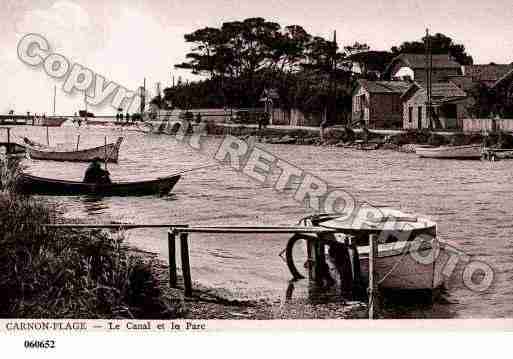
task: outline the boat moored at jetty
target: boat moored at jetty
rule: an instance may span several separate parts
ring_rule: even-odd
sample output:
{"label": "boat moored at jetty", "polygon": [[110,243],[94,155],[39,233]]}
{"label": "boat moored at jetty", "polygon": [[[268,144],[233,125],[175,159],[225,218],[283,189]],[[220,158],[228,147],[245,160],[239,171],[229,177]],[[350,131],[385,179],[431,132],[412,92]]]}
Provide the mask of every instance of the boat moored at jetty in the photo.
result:
{"label": "boat moored at jetty", "polygon": [[[320,250],[326,264],[327,272],[337,281],[345,281],[340,276],[343,271],[338,266],[345,255],[348,260],[343,259],[341,263],[349,263],[352,282],[368,283],[369,269],[370,235],[378,235],[378,253],[375,264],[377,278],[380,288],[398,290],[433,290],[443,285],[441,251],[442,245],[436,237],[436,223],[424,218],[404,213],[397,210],[386,208],[378,208],[379,217],[373,223],[369,223],[369,211],[365,210],[347,218],[336,215],[324,215],[308,217],[302,220],[301,224],[306,226],[334,230],[334,234],[323,234],[322,238],[326,248]],[[314,249],[308,249],[308,236],[294,236],[287,245],[287,263],[292,274],[297,279],[309,276],[309,263],[317,261]]]}

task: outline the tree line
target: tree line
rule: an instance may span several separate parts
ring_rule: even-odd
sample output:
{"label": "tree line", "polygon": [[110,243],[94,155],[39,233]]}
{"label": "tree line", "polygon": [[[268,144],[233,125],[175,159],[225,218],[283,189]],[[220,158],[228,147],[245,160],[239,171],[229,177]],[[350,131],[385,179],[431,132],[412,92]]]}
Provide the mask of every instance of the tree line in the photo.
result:
{"label": "tree line", "polygon": [[[174,67],[189,70],[193,74],[205,76],[205,80],[189,83],[180,82],[173,87],[164,89],[164,97],[152,99],[154,103],[163,107],[167,104],[180,108],[245,107],[261,107],[260,98],[265,89],[275,89],[279,97],[279,103],[282,108],[297,108],[305,112],[317,112],[332,108],[341,117],[347,117],[351,110],[351,93],[358,78],[375,79],[381,73],[392,58],[400,53],[424,53],[424,37],[418,41],[405,42],[386,51],[374,51],[367,44],[358,42],[339,48],[335,37],[328,39],[310,34],[301,25],[288,25],[283,27],[279,24],[259,17],[237,21],[225,22],[219,27],[204,27],[184,35],[184,40],[192,45],[190,52],[185,55],[185,60]],[[466,52],[464,46],[456,43],[449,37],[442,34],[431,35],[432,53],[448,53],[461,64],[471,64],[473,60]],[[354,72],[355,65],[359,67],[359,74]],[[331,118],[332,122],[344,119]]]}

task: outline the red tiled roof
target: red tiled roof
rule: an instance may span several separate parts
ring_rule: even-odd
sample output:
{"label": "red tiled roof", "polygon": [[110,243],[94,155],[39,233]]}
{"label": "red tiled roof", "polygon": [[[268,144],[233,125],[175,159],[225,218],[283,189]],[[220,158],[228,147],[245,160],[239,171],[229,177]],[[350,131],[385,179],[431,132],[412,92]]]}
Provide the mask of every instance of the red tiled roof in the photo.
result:
{"label": "red tiled roof", "polygon": [[448,80],[456,85],[465,91],[468,91],[472,89],[475,83],[470,76],[459,75],[457,76],[449,76]]}
{"label": "red tiled roof", "polygon": [[[404,62],[408,66],[415,69],[421,69],[426,68],[426,58],[424,54],[400,54],[395,58]],[[460,68],[460,64],[450,58],[449,54],[433,54],[432,57],[432,68]]]}
{"label": "red tiled roof", "polygon": [[511,70],[505,74],[499,79],[495,82],[493,83],[492,87],[495,87],[503,83],[509,79],[513,76],[513,69]]}
{"label": "red tiled roof", "polygon": [[[424,54],[408,54],[404,53],[397,56],[388,64],[384,72],[386,74],[391,70],[395,63],[402,62],[404,65],[413,69],[425,69],[427,64],[426,63],[426,58]],[[460,64],[453,60],[451,58],[448,54],[433,54],[432,57],[432,69],[459,69],[461,68]]]}
{"label": "red tiled roof", "polygon": [[483,65],[479,65],[472,65],[464,66],[464,72],[465,76],[471,77],[473,82],[490,82],[494,83],[505,75],[513,69],[513,64],[493,64]]}
{"label": "red tiled roof", "polygon": [[465,97],[467,96],[465,92],[455,84],[451,82],[445,82],[441,83],[433,83],[431,88],[431,92],[433,99],[438,97],[442,98]]}
{"label": "red tiled roof", "polygon": [[[460,88],[452,82],[441,82],[439,83],[433,83],[431,87],[431,95],[433,100],[445,101],[446,100],[458,98],[463,98],[467,97],[466,93]],[[426,91],[426,89],[423,84],[415,83],[410,86],[407,92],[404,93],[402,97],[406,100],[419,90]]]}
{"label": "red tiled roof", "polygon": [[411,83],[406,81],[379,81],[359,80],[359,85],[366,88],[369,93],[392,93],[401,94],[405,92],[411,85]]}

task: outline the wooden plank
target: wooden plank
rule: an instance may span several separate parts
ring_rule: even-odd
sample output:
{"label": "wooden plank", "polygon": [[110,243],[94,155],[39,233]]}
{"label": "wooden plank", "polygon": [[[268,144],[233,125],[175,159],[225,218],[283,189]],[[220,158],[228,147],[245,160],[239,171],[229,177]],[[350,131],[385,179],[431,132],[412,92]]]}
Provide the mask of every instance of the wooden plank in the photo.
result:
{"label": "wooden plank", "polygon": [[45,224],[42,226],[53,228],[79,228],[83,229],[92,228],[115,229],[121,229],[152,228],[174,228],[177,232],[190,233],[243,233],[266,234],[277,234],[282,233],[286,234],[293,233],[310,233],[314,234],[321,233],[334,233],[341,232],[334,229],[330,229],[318,227],[298,227],[276,226],[270,226],[266,227],[260,226],[237,227],[229,226],[203,227],[187,227],[187,225],[179,224],[131,224],[127,223],[113,224],[103,224],[93,223],[89,224],[85,223],[63,223],[61,224]]}
{"label": "wooden plank", "polygon": [[183,279],[184,283],[184,293],[185,297],[192,297],[192,284],[190,266],[189,258],[188,239],[188,233],[180,233],[181,258],[182,272]]}
{"label": "wooden plank", "polygon": [[44,227],[59,228],[94,228],[117,229],[125,229],[148,228],[174,228],[185,227],[185,225],[173,224],[130,224],[126,223],[114,224],[85,224],[81,223],[77,224],[68,223],[64,224],[45,224]]}
{"label": "wooden plank", "polygon": [[177,231],[181,232],[192,233],[256,233],[254,234],[263,233],[267,233],[271,234],[276,233],[336,233],[338,230],[318,227],[288,227],[272,226],[266,227],[262,226],[258,227],[233,227],[235,226],[227,227],[217,226],[215,227],[187,227],[177,228]]}
{"label": "wooden plank", "polygon": [[176,235],[174,231],[170,231],[168,234],[168,244],[169,266],[169,273],[170,287],[172,288],[176,288],[177,286],[177,279],[176,256]]}

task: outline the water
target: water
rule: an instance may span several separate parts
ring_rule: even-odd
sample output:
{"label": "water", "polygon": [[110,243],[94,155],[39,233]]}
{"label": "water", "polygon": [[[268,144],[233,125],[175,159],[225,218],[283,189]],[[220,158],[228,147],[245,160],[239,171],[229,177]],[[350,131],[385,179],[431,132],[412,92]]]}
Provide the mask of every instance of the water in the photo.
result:
{"label": "water", "polygon": [[[391,307],[389,317],[463,318],[478,317],[509,317],[513,316],[512,245],[513,204],[511,200],[513,168],[511,161],[493,162],[419,159],[415,155],[388,151],[356,151],[349,149],[306,146],[258,144],[269,152],[349,192],[359,200],[364,200],[376,205],[386,205],[407,212],[426,215],[437,222],[440,239],[452,242],[474,259],[488,262],[496,272],[494,285],[483,293],[472,292],[461,284],[461,271],[456,271],[448,283],[448,291],[432,305],[399,305]],[[184,175],[170,196],[162,198],[151,196],[132,198],[106,198],[94,201],[83,197],[64,197],[56,199],[68,218],[85,218],[92,222],[186,223],[192,225],[244,224],[259,225],[290,225],[311,212],[293,200],[293,188],[278,195],[270,184],[262,185],[223,165],[190,172]],[[219,288],[222,295],[239,299],[263,298],[277,300],[284,298],[290,276],[286,265],[278,255],[286,244],[287,236],[281,235],[209,235],[193,234],[190,243],[192,275],[195,282],[208,287]],[[80,128],[50,128],[50,142],[55,145],[72,147],[76,145],[77,134],[81,133],[80,148],[102,145],[106,135],[111,143],[120,135],[126,137],[121,147],[119,164],[108,166],[113,180],[135,180],[152,178],[215,163],[212,158],[220,143],[220,138],[208,138],[201,153],[164,135],[147,135],[136,132],[103,127]],[[87,164],[27,161],[28,172],[42,176],[74,180],[81,180]],[[128,231],[128,242],[142,249],[161,253],[166,260],[166,232],[161,228]],[[45,143],[46,129],[28,126],[15,128],[12,133]],[[308,288],[299,282],[293,295],[300,297],[308,294]]]}

